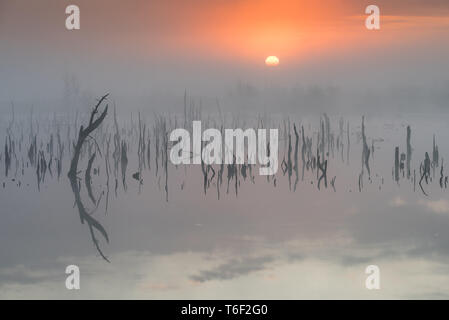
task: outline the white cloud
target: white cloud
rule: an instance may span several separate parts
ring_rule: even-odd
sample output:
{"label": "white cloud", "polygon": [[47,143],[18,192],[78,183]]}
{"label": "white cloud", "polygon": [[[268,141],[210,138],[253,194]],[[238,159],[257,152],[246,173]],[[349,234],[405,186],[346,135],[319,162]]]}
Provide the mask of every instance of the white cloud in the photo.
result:
{"label": "white cloud", "polygon": [[433,212],[438,213],[449,213],[449,201],[448,201],[445,199],[441,199],[439,200],[432,201],[428,200],[420,200],[419,203],[420,204],[424,206]]}
{"label": "white cloud", "polygon": [[399,196],[397,196],[390,201],[390,205],[394,207],[401,207],[406,205],[407,203],[404,199]]}

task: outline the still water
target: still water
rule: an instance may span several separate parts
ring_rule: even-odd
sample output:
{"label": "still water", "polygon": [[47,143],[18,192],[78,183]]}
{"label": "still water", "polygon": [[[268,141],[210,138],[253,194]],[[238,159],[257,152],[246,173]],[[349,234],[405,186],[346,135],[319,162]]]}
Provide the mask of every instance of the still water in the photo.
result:
{"label": "still water", "polygon": [[[321,116],[304,118],[297,116],[265,119],[265,127],[279,127],[279,164],[286,160],[274,177],[259,176],[255,168],[244,177],[241,169],[228,180],[229,168],[224,168],[222,181],[217,183],[219,166],[208,172],[206,187],[202,167],[198,165],[164,167],[164,140],[155,137],[183,123],[183,116],[158,118],[151,114],[142,114],[140,127],[137,114],[117,116],[117,129],[111,109],[103,124],[85,143],[77,174],[81,200],[89,215],[103,227],[109,241],[95,226],[92,234],[87,221],[82,219],[71,184],[67,176],[79,127],[88,123],[89,115],[18,114],[2,116],[0,136],[2,143],[0,169],[0,298],[51,298],[74,299],[88,298],[213,299],[268,299],[361,298],[366,299],[449,298],[449,201],[444,179],[447,174],[446,159],[449,154],[449,115],[411,114],[396,118],[365,117],[365,129],[370,175],[363,164],[362,114],[344,118],[340,129],[340,116],[330,116],[330,139],[323,147],[327,161],[327,188],[323,182],[317,188],[317,168],[306,170],[302,178],[302,133],[299,129],[297,166],[294,159],[295,147],[294,123],[312,142],[312,158],[322,137]],[[412,150],[409,179],[405,169],[399,169],[399,180],[395,179],[395,147],[399,147],[399,155],[407,152],[406,137],[408,125],[411,129]],[[67,290],[65,268],[72,263],[80,268],[81,290]],[[376,264],[380,270],[380,290],[367,290],[365,268]],[[36,173],[42,171],[42,163],[32,165],[28,154],[35,137],[37,159],[41,150],[48,167],[43,178]],[[418,183],[426,151],[432,160],[428,183],[422,182],[424,194]],[[127,151],[124,171],[122,154],[117,154],[117,169],[114,157],[114,135],[119,132],[118,146]],[[88,161],[95,152],[96,157],[92,161],[90,191],[85,186]],[[433,135],[439,153],[437,165],[433,163]],[[144,161],[139,161],[139,136],[144,142]],[[291,140],[291,174],[289,183],[288,133]],[[239,120],[241,125],[258,126],[257,119]],[[11,158],[7,176],[5,158],[8,153]],[[229,127],[234,127],[237,121],[228,116]],[[295,169],[298,168],[298,181],[295,189]],[[443,187],[439,185],[443,166]],[[58,178],[58,158],[62,161]]]}

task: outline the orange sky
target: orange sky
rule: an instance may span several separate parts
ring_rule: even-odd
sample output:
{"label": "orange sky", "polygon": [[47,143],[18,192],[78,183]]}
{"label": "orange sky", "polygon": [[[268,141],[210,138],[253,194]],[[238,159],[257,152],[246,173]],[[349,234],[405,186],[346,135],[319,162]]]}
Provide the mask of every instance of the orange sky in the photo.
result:
{"label": "orange sky", "polygon": [[[32,2],[20,0],[12,1],[0,0],[0,39],[5,43],[18,44],[23,47],[28,41],[35,46],[53,50],[85,51],[87,47],[94,54],[141,56],[161,56],[236,59],[242,62],[263,62],[267,55],[276,55],[283,59],[299,61],[304,58],[311,58],[323,55],[337,55],[363,48],[388,46],[409,41],[416,43],[434,36],[447,35],[449,28],[449,4],[438,0],[421,1],[379,0],[382,18],[380,31],[367,31],[364,26],[364,8],[370,2],[350,0],[330,0],[316,1],[294,0],[177,0],[155,1],[84,0],[72,1],[41,0]],[[82,25],[80,32],[68,33],[64,28],[64,7],[71,2],[80,5]]]}
{"label": "orange sky", "polygon": [[[163,90],[177,83],[180,88],[192,87],[194,81],[198,88],[213,86],[220,87],[242,80],[250,82],[262,81],[268,72],[279,83],[342,83],[343,76],[354,85],[370,78],[372,82],[383,83],[394,76],[398,82],[425,79],[429,82],[445,78],[449,43],[449,0],[376,0],[381,12],[381,31],[370,31],[365,28],[365,9],[372,1],[356,0],[138,0],[0,0],[0,89],[8,95],[12,88],[20,87],[26,79],[33,83],[46,84],[51,90],[65,74],[75,73],[84,80],[91,79],[90,87],[99,84],[105,87],[122,88],[122,80],[134,87],[139,86],[142,91],[158,86]],[[76,3],[81,9],[81,31],[67,31],[65,27],[65,6]],[[264,59],[272,54],[280,58],[280,65],[267,71]]]}
{"label": "orange sky", "polygon": [[[433,36],[439,36],[441,32],[446,34],[449,29],[449,16],[447,11],[434,11],[435,15],[430,15],[428,9],[422,11],[428,14],[416,15],[420,11],[413,7],[395,7],[381,6],[381,31],[368,31],[364,25],[365,17],[363,1],[339,1],[269,0],[200,1],[193,1],[196,5],[188,6],[173,16],[171,11],[161,10],[162,15],[174,23],[169,31],[161,33],[162,37],[155,36],[166,46],[174,51],[183,50],[228,57],[250,61],[259,60],[271,54],[290,59],[301,59],[323,54],[338,54],[366,47],[390,46],[395,44],[423,40]],[[149,12],[153,9],[150,3],[145,11]],[[149,28],[155,25],[150,23]]]}

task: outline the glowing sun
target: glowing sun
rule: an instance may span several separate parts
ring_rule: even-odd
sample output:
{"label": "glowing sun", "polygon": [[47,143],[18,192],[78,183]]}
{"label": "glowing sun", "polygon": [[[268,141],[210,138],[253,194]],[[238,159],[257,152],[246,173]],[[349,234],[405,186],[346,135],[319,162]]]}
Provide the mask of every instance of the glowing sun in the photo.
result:
{"label": "glowing sun", "polygon": [[273,67],[278,65],[279,63],[279,58],[275,56],[268,56],[265,60],[265,64],[268,66]]}

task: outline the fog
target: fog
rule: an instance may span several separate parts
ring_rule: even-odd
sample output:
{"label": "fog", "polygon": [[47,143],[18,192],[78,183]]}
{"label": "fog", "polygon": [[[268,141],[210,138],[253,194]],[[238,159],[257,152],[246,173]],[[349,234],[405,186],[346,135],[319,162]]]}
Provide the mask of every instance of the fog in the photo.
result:
{"label": "fog", "polygon": [[[448,42],[449,31],[448,6],[444,1],[429,1],[425,6],[415,2],[391,1],[379,4],[385,17],[380,31],[370,32],[364,29],[364,6],[348,1],[339,6],[323,5],[327,9],[316,12],[314,6],[298,12],[298,17],[285,16],[284,11],[275,12],[276,17],[292,20],[289,31],[298,28],[297,32],[282,43],[269,48],[270,38],[266,38],[267,46],[251,44],[258,38],[244,38],[246,30],[251,30],[251,19],[244,22],[217,18],[231,10],[236,3],[194,1],[195,6],[178,1],[169,1],[164,5],[158,2],[128,1],[78,1],[81,12],[81,30],[66,31],[64,23],[66,17],[64,1],[1,1],[0,3],[0,110],[9,110],[11,102],[26,109],[31,107],[57,110],[73,107],[72,103],[80,107],[90,98],[109,92],[124,109],[177,110],[185,91],[203,102],[203,108],[215,110],[217,100],[230,110],[252,112],[270,111],[310,113],[315,111],[334,113],[348,112],[369,113],[374,108],[379,112],[397,112],[446,111],[449,85]],[[263,62],[268,54],[278,54],[281,62],[277,68],[267,68]],[[312,17],[302,23],[296,21],[305,11]],[[242,34],[233,33],[228,37],[234,25],[239,25]],[[68,94],[77,95],[78,102],[67,102]],[[302,34],[302,30],[310,30],[310,36]],[[73,79],[69,85],[66,79]]]}
{"label": "fog", "polygon": [[[39,0],[0,0],[0,298],[187,298],[191,299],[366,298],[449,298],[448,273],[449,216],[447,158],[449,151],[449,3],[442,0],[417,1],[381,0],[381,30],[369,31],[364,27],[366,1],[278,1],[274,8],[271,0],[176,0],[158,1],[80,0],[81,30],[65,30],[65,7],[73,1]],[[275,176],[253,176],[258,168],[244,165],[210,166],[174,165],[168,161],[168,133],[180,126],[190,131],[193,120],[201,120],[205,128],[279,128],[279,169]],[[82,273],[82,290],[66,290],[64,269],[68,264],[78,264]],[[365,290],[365,266],[378,264],[382,271],[382,290]],[[268,55],[276,55],[281,62],[274,68],[263,63]],[[105,95],[99,110],[91,113],[101,96]],[[67,175],[77,154],[80,163]],[[405,139],[411,129],[411,145]]]}

